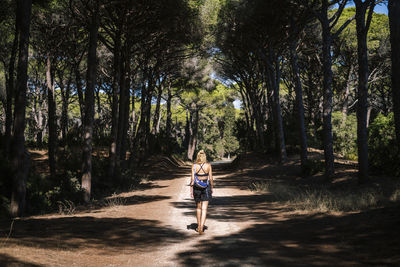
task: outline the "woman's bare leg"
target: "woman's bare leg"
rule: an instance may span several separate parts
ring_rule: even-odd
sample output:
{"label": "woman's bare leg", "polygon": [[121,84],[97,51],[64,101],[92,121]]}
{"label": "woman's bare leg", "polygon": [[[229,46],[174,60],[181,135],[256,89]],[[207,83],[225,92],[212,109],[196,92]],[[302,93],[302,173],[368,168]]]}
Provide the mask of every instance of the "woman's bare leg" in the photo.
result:
{"label": "woman's bare leg", "polygon": [[198,201],[200,202],[196,202],[196,215],[197,219],[198,229],[200,229],[201,219],[201,203],[203,202]]}
{"label": "woman's bare leg", "polygon": [[200,228],[198,229],[204,230],[204,227],[206,219],[208,203],[208,201],[202,201],[201,204],[201,215]]}

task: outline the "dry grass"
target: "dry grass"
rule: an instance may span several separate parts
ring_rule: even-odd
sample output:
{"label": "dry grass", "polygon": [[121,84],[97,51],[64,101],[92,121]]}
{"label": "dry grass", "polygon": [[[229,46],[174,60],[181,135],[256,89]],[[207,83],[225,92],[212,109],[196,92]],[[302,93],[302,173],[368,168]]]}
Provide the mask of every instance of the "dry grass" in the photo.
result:
{"label": "dry grass", "polygon": [[59,201],[57,202],[59,211],[57,212],[60,214],[65,214],[70,215],[74,214],[76,210],[76,206],[74,202],[67,200],[62,200],[64,201]]}
{"label": "dry grass", "polygon": [[[270,180],[269,181],[257,182],[250,184],[250,190],[258,192],[268,192],[278,201],[288,204],[296,210],[302,210],[324,212],[358,211],[389,204],[400,201],[400,182],[387,182],[382,185],[372,184],[358,187],[342,188],[333,188],[328,185],[292,185],[282,182],[277,182]],[[390,190],[385,190],[385,188],[390,188]]]}
{"label": "dry grass", "polygon": [[117,208],[117,207],[126,205],[127,202],[126,198],[120,197],[116,194],[115,193],[111,196],[106,198],[102,201],[102,206],[113,209]]}

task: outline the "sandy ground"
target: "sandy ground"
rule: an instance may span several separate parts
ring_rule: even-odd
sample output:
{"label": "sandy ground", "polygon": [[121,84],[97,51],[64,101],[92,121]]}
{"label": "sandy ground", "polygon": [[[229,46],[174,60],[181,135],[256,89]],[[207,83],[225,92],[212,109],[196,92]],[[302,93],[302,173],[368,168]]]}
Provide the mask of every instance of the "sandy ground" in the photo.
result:
{"label": "sandy ground", "polygon": [[295,212],[272,201],[270,196],[255,194],[246,188],[253,175],[266,175],[267,167],[258,174],[244,171],[234,173],[226,170],[215,170],[216,188],[210,205],[205,234],[200,236],[195,230],[196,226],[194,203],[189,194],[189,168],[181,168],[173,175],[160,176],[144,184],[139,190],[119,195],[117,200],[104,208],[94,208],[71,215],[53,215],[29,217],[14,222],[11,236],[7,238],[10,228],[10,222],[0,222],[0,266],[220,266],[333,266],[376,265],[381,266],[400,265],[400,243],[398,207],[377,209],[372,211],[337,215]]}

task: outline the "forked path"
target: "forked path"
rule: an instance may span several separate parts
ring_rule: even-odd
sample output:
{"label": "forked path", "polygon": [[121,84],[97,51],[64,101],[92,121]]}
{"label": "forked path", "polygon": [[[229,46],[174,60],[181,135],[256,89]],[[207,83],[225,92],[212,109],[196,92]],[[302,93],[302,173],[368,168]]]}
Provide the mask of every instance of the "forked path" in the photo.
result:
{"label": "forked path", "polygon": [[5,223],[1,223],[0,254],[0,265],[19,266],[210,266],[301,266],[336,265],[343,266],[363,263],[385,265],[384,259],[390,258],[393,263],[393,254],[387,255],[368,249],[382,245],[379,238],[368,229],[354,230],[354,222],[374,221],[382,227],[380,214],[354,214],[345,217],[294,213],[272,201],[269,195],[258,195],[248,190],[247,185],[254,175],[265,175],[265,173],[215,171],[216,188],[210,205],[205,234],[200,236],[194,230],[196,223],[194,204],[189,194],[189,169],[182,168],[173,176],[167,174],[144,184],[140,190],[122,194],[108,201],[108,205],[68,216],[57,215],[31,217],[14,223],[11,237],[6,238],[9,228]]}

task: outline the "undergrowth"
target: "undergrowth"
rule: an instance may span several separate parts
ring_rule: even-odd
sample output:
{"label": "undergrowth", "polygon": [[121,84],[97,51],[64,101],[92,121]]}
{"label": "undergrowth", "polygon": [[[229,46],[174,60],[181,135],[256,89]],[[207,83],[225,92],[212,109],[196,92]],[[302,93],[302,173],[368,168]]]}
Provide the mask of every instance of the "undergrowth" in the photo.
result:
{"label": "undergrowth", "polygon": [[295,210],[301,210],[325,212],[357,211],[389,204],[400,201],[400,182],[393,181],[383,185],[373,184],[357,187],[359,188],[333,188],[328,185],[293,185],[282,182],[274,181],[270,181],[255,182],[250,185],[250,190],[258,192],[269,192],[276,201],[288,204]]}

